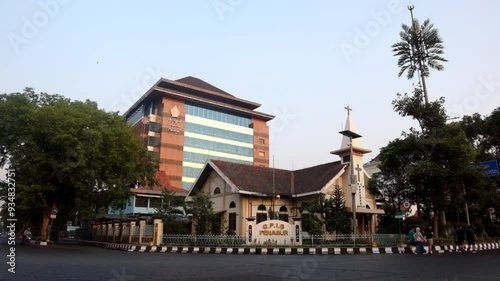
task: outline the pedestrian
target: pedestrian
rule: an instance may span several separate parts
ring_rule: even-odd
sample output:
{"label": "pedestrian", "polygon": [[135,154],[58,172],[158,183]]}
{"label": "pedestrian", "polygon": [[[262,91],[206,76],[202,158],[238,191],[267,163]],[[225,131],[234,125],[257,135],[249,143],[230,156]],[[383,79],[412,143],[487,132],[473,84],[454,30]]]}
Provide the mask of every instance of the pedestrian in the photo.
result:
{"label": "pedestrian", "polygon": [[457,238],[456,232],[458,228],[455,224],[452,229],[452,234],[453,238],[454,246],[455,251],[458,251],[458,247]]}
{"label": "pedestrian", "polygon": [[470,224],[467,229],[465,234],[468,246],[468,251],[474,253],[476,253],[476,245],[477,237],[473,228]]}
{"label": "pedestrian", "polygon": [[432,254],[434,252],[433,247],[433,235],[434,235],[432,226],[429,225],[427,229],[424,232],[425,238],[427,241],[429,252],[430,253]]}
{"label": "pedestrian", "polygon": [[416,243],[416,250],[415,254],[426,254],[426,252],[424,248],[424,244],[426,241],[426,240],[419,227],[418,226],[415,230],[414,238]]}
{"label": "pedestrian", "polygon": [[459,225],[456,231],[456,243],[458,247],[458,250],[456,251],[461,251],[462,253],[465,249],[464,248],[464,242],[466,239],[465,235],[465,231],[462,226],[463,225]]}
{"label": "pedestrian", "polygon": [[410,246],[410,251],[411,249],[412,253],[416,253],[414,252],[412,247],[415,246],[416,246],[415,237],[414,238],[415,232],[415,227],[412,227],[409,232],[408,234],[408,238]]}

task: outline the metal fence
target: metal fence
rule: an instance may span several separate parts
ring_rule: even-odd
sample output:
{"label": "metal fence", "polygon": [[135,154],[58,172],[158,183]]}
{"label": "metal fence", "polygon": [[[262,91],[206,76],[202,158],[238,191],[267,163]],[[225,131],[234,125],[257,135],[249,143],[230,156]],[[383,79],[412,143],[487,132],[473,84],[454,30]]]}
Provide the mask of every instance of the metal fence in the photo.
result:
{"label": "metal fence", "polygon": [[342,246],[351,247],[355,246],[360,247],[391,247],[401,245],[404,241],[404,235],[394,234],[355,234],[357,235],[349,234],[336,235],[334,234],[326,234],[322,235],[303,235],[303,245],[320,246],[333,246],[337,247]]}
{"label": "metal fence", "polygon": [[242,245],[246,243],[245,236],[229,235],[163,235],[163,245],[188,246],[238,246]]}
{"label": "metal fence", "polygon": [[[246,236],[230,235],[163,235],[163,245],[184,246],[231,247],[247,245],[250,246],[295,246],[296,242],[283,239],[259,239],[253,238],[250,242]],[[365,234],[351,235],[353,234],[341,235],[328,234],[322,235],[309,235],[305,234],[302,238],[302,245],[317,247],[394,247],[400,245],[404,240],[404,235],[392,234]]]}

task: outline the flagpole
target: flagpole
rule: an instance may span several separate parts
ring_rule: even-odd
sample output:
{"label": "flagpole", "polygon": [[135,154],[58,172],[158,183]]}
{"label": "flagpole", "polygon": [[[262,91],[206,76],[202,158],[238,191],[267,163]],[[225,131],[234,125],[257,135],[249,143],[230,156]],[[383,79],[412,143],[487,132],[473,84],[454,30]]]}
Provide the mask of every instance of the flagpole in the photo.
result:
{"label": "flagpole", "polygon": [[273,190],[272,199],[272,216],[274,216],[270,219],[275,219],[275,212],[274,208],[275,202],[274,203],[275,197],[275,171],[274,158],[274,154],[273,157],[273,181],[272,185]]}

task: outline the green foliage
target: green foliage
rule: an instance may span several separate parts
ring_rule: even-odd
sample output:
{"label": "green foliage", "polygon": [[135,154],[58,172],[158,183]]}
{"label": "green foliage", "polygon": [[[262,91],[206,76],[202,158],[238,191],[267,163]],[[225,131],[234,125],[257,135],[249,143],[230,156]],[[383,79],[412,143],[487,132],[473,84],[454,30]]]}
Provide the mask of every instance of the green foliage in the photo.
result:
{"label": "green foliage", "polygon": [[308,231],[310,235],[312,231],[317,233],[318,231],[322,233],[323,224],[328,232],[336,232],[340,234],[351,233],[351,221],[347,213],[343,191],[343,189],[339,186],[335,186],[332,195],[327,200],[325,194],[319,194],[309,201],[303,203],[301,207],[301,211],[307,210],[310,214],[308,217],[304,218],[302,223],[304,231]]}
{"label": "green foliage", "polygon": [[412,79],[416,71],[420,69],[423,76],[428,77],[430,68],[438,70],[443,70],[442,62],[446,62],[448,61],[441,56],[444,52],[443,40],[441,38],[438,31],[427,18],[422,25],[416,18],[410,26],[403,24],[400,34],[401,41],[392,45],[394,56],[398,56],[398,66],[400,67],[399,78],[405,72],[407,72],[407,78]]}
{"label": "green foliage", "polygon": [[179,207],[185,207],[185,205],[184,198],[175,194],[175,192],[164,189],[162,192],[162,202],[159,208],[156,209],[156,213],[163,216],[164,217],[170,217],[175,216],[182,213],[179,209]]}
{"label": "green foliage", "polygon": [[218,231],[216,229],[212,229],[213,224],[222,224],[218,220],[218,216],[214,212],[213,207],[213,203],[210,198],[211,198],[210,193],[199,193],[193,196],[192,209],[193,219],[195,222],[196,234],[200,235],[213,233]]}
{"label": "green foliage", "polygon": [[412,128],[399,139],[390,142],[388,146],[382,148],[379,156],[380,162],[380,174],[373,177],[371,181],[372,187],[379,190],[379,197],[388,202],[387,210],[391,213],[396,211],[400,203],[407,200],[416,205],[418,214],[422,216],[422,207],[427,212],[432,211],[440,215],[441,223],[446,224],[444,214],[452,204],[463,206],[463,201],[469,198],[464,196],[464,191],[471,194],[471,198],[476,197],[475,192],[484,189],[483,185],[476,185],[485,178],[472,165],[477,154],[475,148],[468,138],[463,126],[458,123],[446,123],[447,117],[444,108],[444,98],[428,103],[422,103],[422,92],[416,89],[413,95],[399,95],[393,103],[395,111],[402,116],[409,116],[419,123],[419,128]]}
{"label": "green foliage", "polygon": [[421,218],[414,216],[406,218],[403,222],[403,233],[408,233],[411,229],[415,227],[419,227],[423,230],[425,225],[424,224],[423,220]]}
{"label": "green foliage", "polygon": [[163,233],[165,234],[169,234],[186,235],[190,234],[190,224],[183,221],[177,221],[175,217],[171,216],[168,216],[163,219],[164,225]]}
{"label": "green foliage", "polygon": [[394,234],[399,233],[399,219],[394,218],[394,212],[392,212],[386,211],[386,214],[379,217],[379,221],[378,226],[377,233],[390,234]]}
{"label": "green foliage", "polygon": [[[382,234],[399,234],[400,229],[398,224],[391,224],[383,227],[379,227],[377,231],[377,233]],[[402,232],[402,229],[401,230]],[[403,235],[403,232],[402,233]]]}
{"label": "green foliage", "polygon": [[485,230],[489,237],[500,237],[500,224],[495,223],[494,225],[493,223],[486,226]]}
{"label": "green foliage", "polygon": [[[71,214],[78,213],[81,218],[92,218],[100,211],[109,207],[116,208],[122,207],[128,199],[130,187],[136,184],[154,183],[154,172],[156,168],[141,143],[134,129],[117,113],[109,113],[99,109],[94,101],[71,101],[59,95],[37,94],[29,87],[22,93],[4,94],[0,96],[0,164],[7,164],[16,171],[16,202],[18,219],[35,222],[42,221],[40,235],[45,239],[51,208],[58,207]],[[37,220],[35,214],[40,216]]]}

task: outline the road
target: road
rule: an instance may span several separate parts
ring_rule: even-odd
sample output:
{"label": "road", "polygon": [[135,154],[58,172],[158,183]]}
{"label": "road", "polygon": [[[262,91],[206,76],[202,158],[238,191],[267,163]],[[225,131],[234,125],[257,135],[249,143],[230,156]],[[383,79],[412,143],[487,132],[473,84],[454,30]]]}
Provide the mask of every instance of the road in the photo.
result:
{"label": "road", "polygon": [[8,272],[7,258],[8,246],[3,242],[0,246],[1,253],[0,280],[34,280],[38,281],[53,280],[75,281],[80,280],[122,281],[163,280],[191,280],[210,281],[257,280],[261,281],[276,280],[309,280],[313,281],[328,280],[403,280],[476,281],[500,280],[500,269],[494,264],[500,259],[500,251],[483,251],[476,254],[469,253],[459,254],[454,253],[431,256],[417,256],[409,254],[383,255],[338,255],[334,256],[298,255],[241,255],[207,254],[147,253],[118,251],[71,244],[61,244],[45,247],[38,246],[16,247],[16,258],[15,273]]}

